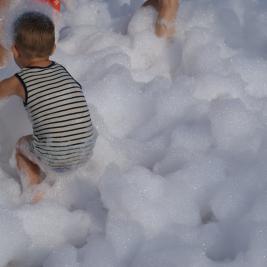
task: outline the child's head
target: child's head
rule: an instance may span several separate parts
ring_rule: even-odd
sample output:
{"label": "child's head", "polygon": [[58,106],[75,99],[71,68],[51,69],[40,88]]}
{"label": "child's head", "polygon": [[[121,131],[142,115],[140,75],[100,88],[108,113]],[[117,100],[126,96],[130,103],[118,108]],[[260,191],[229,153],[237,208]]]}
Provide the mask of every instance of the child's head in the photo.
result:
{"label": "child's head", "polygon": [[13,26],[13,38],[14,42],[13,51],[15,59],[20,56],[29,60],[37,58],[48,58],[53,53],[55,45],[55,28],[53,23],[51,19],[47,16],[41,13],[37,12],[27,12],[18,17],[15,22]]}

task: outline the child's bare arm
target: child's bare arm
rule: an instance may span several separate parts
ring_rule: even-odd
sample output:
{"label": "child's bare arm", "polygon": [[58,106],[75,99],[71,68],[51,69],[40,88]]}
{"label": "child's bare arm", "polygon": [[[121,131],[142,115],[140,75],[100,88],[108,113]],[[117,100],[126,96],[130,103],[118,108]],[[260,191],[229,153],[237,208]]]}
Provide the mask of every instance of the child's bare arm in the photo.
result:
{"label": "child's bare arm", "polygon": [[11,77],[4,80],[0,81],[0,100],[8,97],[14,95],[16,95],[20,97],[24,100],[25,98],[25,93],[22,85],[18,79],[14,76]]}
{"label": "child's bare arm", "polygon": [[0,66],[4,66],[5,64],[5,63],[7,56],[7,51],[1,43],[0,45]]}

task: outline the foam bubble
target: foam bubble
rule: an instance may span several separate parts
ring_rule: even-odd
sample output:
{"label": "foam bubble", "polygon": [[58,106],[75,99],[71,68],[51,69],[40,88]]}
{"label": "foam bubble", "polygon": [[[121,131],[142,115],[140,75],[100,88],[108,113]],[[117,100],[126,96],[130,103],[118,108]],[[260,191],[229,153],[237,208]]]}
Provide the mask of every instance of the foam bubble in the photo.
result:
{"label": "foam bubble", "polygon": [[167,184],[163,177],[154,174],[143,168],[136,167],[121,176],[116,168],[110,168],[103,177],[101,183],[101,194],[105,205],[113,216],[117,216],[120,214],[125,214],[130,220],[137,221],[145,230],[145,234],[148,236],[154,235],[169,225],[176,223],[184,223],[195,224],[199,222],[199,214],[196,205],[190,197],[186,197],[187,193],[183,187],[177,188]]}
{"label": "foam bubble", "polygon": [[132,266],[137,267],[149,267],[172,266],[176,266],[178,262],[184,266],[191,266],[195,264],[206,266],[209,266],[209,262],[203,254],[201,250],[197,248],[192,246],[186,245],[179,240],[170,236],[158,236],[160,237],[151,240],[144,244],[140,251],[136,256],[133,262]]}
{"label": "foam bubble", "polygon": [[111,242],[115,250],[117,258],[125,265],[128,265],[135,254],[134,252],[137,250],[144,240],[144,231],[142,227],[134,221],[129,220],[126,218],[114,216],[110,215],[108,219],[106,232],[108,240]]}
{"label": "foam bubble", "polygon": [[70,212],[65,208],[61,206],[47,202],[48,203],[43,202],[34,206],[32,205],[22,207],[17,213],[22,223],[26,233],[30,237],[31,243],[28,253],[29,256],[25,259],[26,266],[36,265],[43,261],[47,256],[50,251],[54,248],[62,246],[66,243],[74,245],[81,245],[86,241],[86,237],[90,230],[90,217],[85,212],[77,210],[73,212]]}
{"label": "foam bubble", "polygon": [[114,249],[109,241],[106,240],[103,236],[99,235],[93,235],[87,240],[87,244],[80,250],[81,267],[94,266],[112,267],[117,265],[117,260],[115,254]]}
{"label": "foam bubble", "polygon": [[43,266],[46,267],[79,267],[80,265],[80,263],[78,261],[77,249],[71,246],[66,246],[64,247],[59,249],[52,252],[44,262]]}
{"label": "foam bubble", "polygon": [[212,103],[210,113],[212,131],[216,140],[217,144],[219,148],[225,150],[230,151],[233,153],[247,152],[252,153],[256,153],[261,145],[261,134],[259,130],[261,127],[257,118],[253,113],[249,111],[241,101],[237,99],[223,99],[221,100],[217,100]]}
{"label": "foam bubble", "polygon": [[[266,178],[266,64],[266,2],[260,1],[239,0],[211,1],[182,1],[176,22],[177,34],[172,38],[167,40],[155,37],[154,30],[157,13],[151,8],[138,9],[130,22],[131,16],[143,0],[78,0],[69,2],[69,10],[63,9],[56,27],[62,30],[57,45],[58,49],[53,59],[64,65],[82,85],[99,136],[92,161],[74,174],[48,179],[35,190],[45,190],[44,200],[36,205],[25,205],[25,192],[21,198],[18,183],[9,177],[17,176],[8,163],[12,151],[18,138],[32,131],[26,116],[22,116],[22,104],[15,99],[0,106],[0,207],[0,265],[5,266],[9,263],[24,267],[40,266],[51,267],[69,266],[76,267],[100,266],[104,267],[125,266],[195,266],[261,267],[266,265]],[[18,14],[29,8],[28,1],[18,1],[24,7],[11,10],[9,20],[13,21]],[[1,71],[1,79],[18,71],[13,62]],[[51,12],[49,5],[41,5],[45,12]],[[126,32],[129,20],[128,34],[121,34]]]}
{"label": "foam bubble", "polygon": [[0,211],[0,232],[1,236],[0,247],[0,266],[6,266],[9,262],[13,262],[20,261],[26,254],[27,250],[30,245],[30,240],[23,228],[22,221],[18,218],[14,212],[1,208]]}

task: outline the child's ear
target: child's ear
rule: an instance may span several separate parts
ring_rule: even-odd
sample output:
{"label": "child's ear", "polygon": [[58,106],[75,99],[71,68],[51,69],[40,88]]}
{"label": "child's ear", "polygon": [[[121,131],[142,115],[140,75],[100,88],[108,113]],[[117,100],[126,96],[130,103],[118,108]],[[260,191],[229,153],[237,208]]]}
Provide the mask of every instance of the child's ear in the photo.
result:
{"label": "child's ear", "polygon": [[15,45],[12,45],[11,50],[13,54],[14,58],[18,58],[19,56],[19,52]]}
{"label": "child's ear", "polygon": [[56,43],[54,46],[51,54],[55,54],[54,53],[56,49]]}

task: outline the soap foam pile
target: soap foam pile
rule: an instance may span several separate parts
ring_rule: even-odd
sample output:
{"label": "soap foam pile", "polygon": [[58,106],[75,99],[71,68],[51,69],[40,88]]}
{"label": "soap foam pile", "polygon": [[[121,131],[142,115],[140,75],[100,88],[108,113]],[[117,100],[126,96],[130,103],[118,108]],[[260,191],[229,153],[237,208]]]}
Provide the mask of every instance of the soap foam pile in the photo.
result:
{"label": "soap foam pile", "polygon": [[[127,23],[136,8],[136,1],[99,0],[78,0],[71,11],[64,11],[61,19],[59,39],[54,59],[66,66],[83,87],[99,135],[92,160],[87,166],[72,175],[53,177],[54,182],[52,186],[45,182],[36,189],[46,191],[44,200],[36,205],[27,204],[27,196],[21,195],[19,185],[13,178],[17,176],[8,163],[17,138],[32,131],[21,104],[16,98],[1,104],[0,121],[0,267],[8,266],[79,267],[172,267],[176,266],[231,267],[262,267],[267,265],[267,165],[265,161],[267,157],[267,5],[266,1],[232,0],[201,0],[182,1],[177,22],[177,35],[169,41],[156,38],[153,33],[153,24],[157,14],[150,8],[138,10],[132,18],[126,36]],[[13,63],[1,72],[1,78],[17,70]]]}

